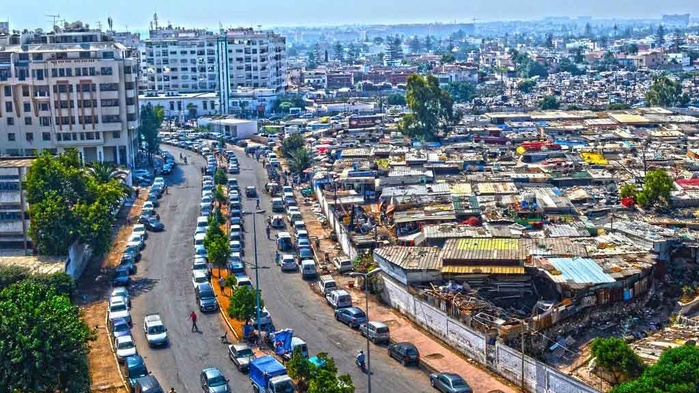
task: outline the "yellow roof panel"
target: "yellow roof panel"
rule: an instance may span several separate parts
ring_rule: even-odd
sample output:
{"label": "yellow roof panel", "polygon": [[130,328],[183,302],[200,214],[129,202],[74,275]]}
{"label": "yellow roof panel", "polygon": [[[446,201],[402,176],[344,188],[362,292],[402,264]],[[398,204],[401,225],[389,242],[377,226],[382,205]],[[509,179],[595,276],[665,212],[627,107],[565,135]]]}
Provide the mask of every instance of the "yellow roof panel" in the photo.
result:
{"label": "yellow roof panel", "polygon": [[521,275],[525,273],[525,268],[522,266],[443,266],[441,270],[442,273],[451,274],[516,274]]}
{"label": "yellow roof panel", "polygon": [[456,248],[459,250],[517,250],[519,247],[519,240],[512,238],[496,238],[492,239],[476,238],[466,238],[464,239],[459,239]]}

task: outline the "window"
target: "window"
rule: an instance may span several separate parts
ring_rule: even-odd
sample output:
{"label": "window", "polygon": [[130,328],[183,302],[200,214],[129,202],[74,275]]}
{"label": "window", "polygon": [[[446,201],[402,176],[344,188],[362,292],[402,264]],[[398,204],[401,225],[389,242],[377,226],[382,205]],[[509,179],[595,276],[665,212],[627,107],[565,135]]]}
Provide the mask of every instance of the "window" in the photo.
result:
{"label": "window", "polygon": [[66,68],[66,76],[70,77],[74,76],[72,75],[73,73],[73,69],[71,68]]}
{"label": "window", "polygon": [[31,107],[30,103],[26,102],[24,103],[23,104],[23,110],[25,113],[30,112],[31,112]]}
{"label": "window", "polygon": [[101,106],[104,107],[118,107],[119,105],[119,100],[117,99],[102,99],[101,102]]}
{"label": "window", "polygon": [[50,126],[51,124],[51,118],[49,117],[40,117],[40,125],[43,126]]}
{"label": "window", "polygon": [[[25,134],[25,138],[27,142],[33,142],[34,138],[33,139],[33,134],[32,132],[28,132]],[[29,119],[31,118],[26,118]]]}
{"label": "window", "polygon": [[28,86],[22,86],[22,93],[24,97],[29,97],[30,95],[30,90]]}
{"label": "window", "polygon": [[100,91],[104,92],[111,91],[118,91],[118,84],[114,83],[101,83],[100,86]]}
{"label": "window", "polygon": [[14,124],[14,118],[12,117],[8,117],[7,120],[7,125],[9,126],[13,126]]}
{"label": "window", "polygon": [[25,120],[25,125],[32,125],[32,118],[30,117],[26,117],[24,118]]}
{"label": "window", "polygon": [[8,138],[8,141],[14,141],[16,140],[16,136],[15,133],[9,133],[7,134]]}
{"label": "window", "polygon": [[49,141],[51,140],[51,136],[50,132],[43,132],[42,135],[42,140],[45,141]]}
{"label": "window", "polygon": [[108,52],[103,52],[102,57],[102,58],[107,59],[113,59],[114,57],[114,52],[112,51],[106,51]]}
{"label": "window", "polygon": [[100,71],[102,75],[112,75],[112,67],[101,67],[101,71]]}
{"label": "window", "polygon": [[59,77],[63,77],[67,76],[65,74],[65,69],[63,68],[59,68],[58,71],[58,75]]}
{"label": "window", "polygon": [[120,131],[113,131],[112,134],[112,138],[115,139],[120,139]]}
{"label": "window", "polygon": [[12,102],[6,102],[5,105],[5,111],[8,112],[12,112],[13,108],[12,106]]}
{"label": "window", "polygon": [[40,106],[40,111],[48,111],[49,109],[49,104],[47,103],[41,103]]}
{"label": "window", "polygon": [[102,118],[102,123],[118,123],[121,121],[119,115],[103,115]]}
{"label": "window", "polygon": [[205,101],[203,101],[203,110],[208,110],[207,105],[208,103]]}

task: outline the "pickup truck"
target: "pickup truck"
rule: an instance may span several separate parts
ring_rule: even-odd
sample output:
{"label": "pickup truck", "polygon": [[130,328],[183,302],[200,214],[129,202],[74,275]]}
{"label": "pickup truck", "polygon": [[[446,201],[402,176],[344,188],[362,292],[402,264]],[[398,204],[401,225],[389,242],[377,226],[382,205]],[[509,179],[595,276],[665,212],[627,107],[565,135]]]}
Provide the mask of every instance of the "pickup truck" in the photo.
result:
{"label": "pickup truck", "polygon": [[149,346],[163,346],[167,345],[168,341],[167,330],[162,322],[159,314],[151,314],[145,316],[144,321],[144,330]]}
{"label": "pickup truck", "polygon": [[268,355],[253,360],[250,364],[249,369],[249,376],[255,393],[292,393],[296,392],[296,388],[292,380],[287,374],[286,368],[277,360],[273,357]]}

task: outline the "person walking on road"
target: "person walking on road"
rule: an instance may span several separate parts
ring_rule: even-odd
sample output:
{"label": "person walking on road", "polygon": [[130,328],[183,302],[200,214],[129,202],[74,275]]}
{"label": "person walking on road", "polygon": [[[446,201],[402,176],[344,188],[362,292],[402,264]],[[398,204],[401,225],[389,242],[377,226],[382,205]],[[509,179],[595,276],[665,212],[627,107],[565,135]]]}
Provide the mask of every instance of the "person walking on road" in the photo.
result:
{"label": "person walking on road", "polygon": [[260,199],[259,196],[256,200],[256,209],[259,210],[261,209],[260,203]]}
{"label": "person walking on road", "polygon": [[220,289],[222,294],[225,295],[224,291],[225,287],[225,281],[224,277],[221,276],[219,279],[219,283]]}
{"label": "person walking on road", "polygon": [[198,327],[196,323],[197,319],[197,316],[195,312],[193,311],[192,311],[189,316],[188,320],[191,320],[192,322],[192,326],[191,331],[194,332],[199,332]]}

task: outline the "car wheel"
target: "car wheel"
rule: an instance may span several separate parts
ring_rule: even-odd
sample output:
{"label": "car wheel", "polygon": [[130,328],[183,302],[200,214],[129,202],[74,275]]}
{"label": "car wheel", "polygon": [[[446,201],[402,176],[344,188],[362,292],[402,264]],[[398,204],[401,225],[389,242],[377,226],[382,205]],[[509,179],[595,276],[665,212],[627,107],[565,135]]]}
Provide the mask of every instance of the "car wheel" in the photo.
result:
{"label": "car wheel", "polygon": [[431,378],[430,379],[430,383],[433,388],[435,387],[435,380]]}
{"label": "car wheel", "polygon": [[404,367],[407,366],[407,363],[405,359],[401,359],[401,363]]}
{"label": "car wheel", "polygon": [[340,321],[340,319],[339,315],[336,314],[335,317],[336,320],[339,321]]}

